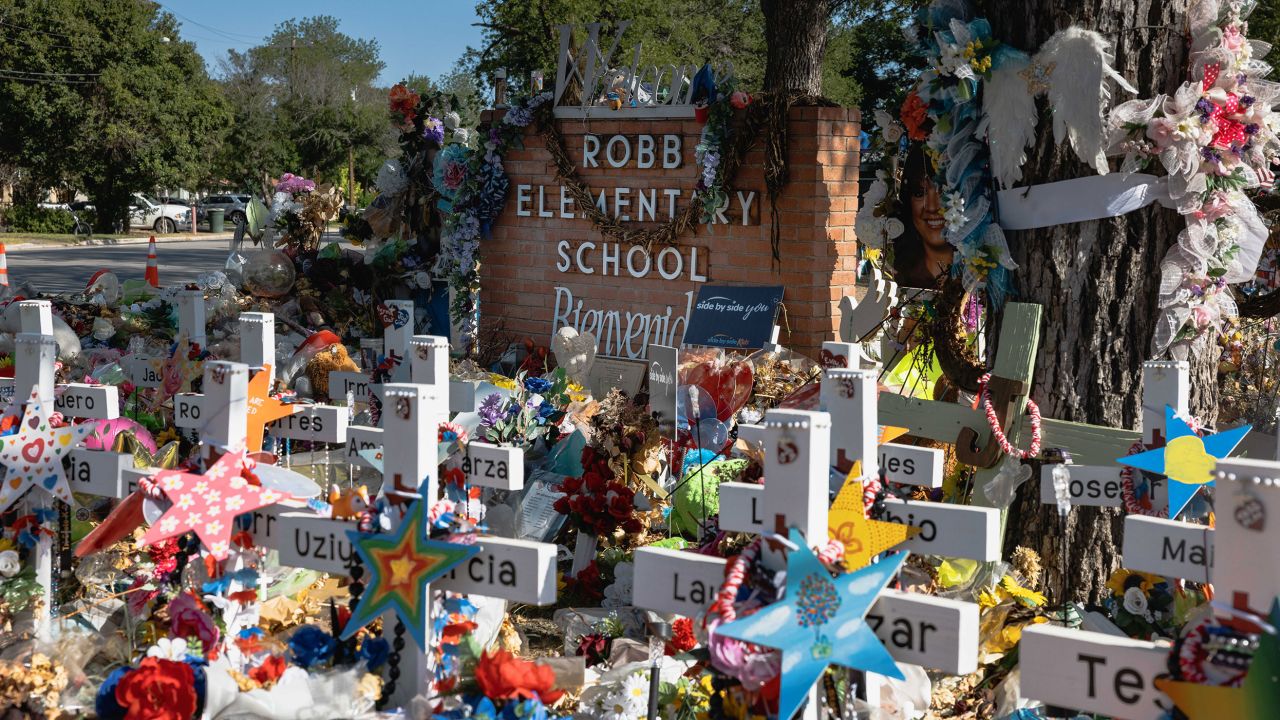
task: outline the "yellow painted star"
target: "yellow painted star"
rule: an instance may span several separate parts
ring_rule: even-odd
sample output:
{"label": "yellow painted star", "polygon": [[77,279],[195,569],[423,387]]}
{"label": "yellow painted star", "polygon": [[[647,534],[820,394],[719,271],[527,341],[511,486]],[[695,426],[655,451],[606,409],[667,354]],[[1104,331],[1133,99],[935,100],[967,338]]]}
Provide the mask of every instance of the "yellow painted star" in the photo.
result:
{"label": "yellow painted star", "polygon": [[865,514],[862,482],[857,480],[860,463],[856,463],[854,468],[829,510],[828,531],[830,538],[840,540],[845,546],[845,564],[847,570],[854,571],[869,565],[873,557],[902,543],[919,533],[920,529],[911,526],[868,519]]}

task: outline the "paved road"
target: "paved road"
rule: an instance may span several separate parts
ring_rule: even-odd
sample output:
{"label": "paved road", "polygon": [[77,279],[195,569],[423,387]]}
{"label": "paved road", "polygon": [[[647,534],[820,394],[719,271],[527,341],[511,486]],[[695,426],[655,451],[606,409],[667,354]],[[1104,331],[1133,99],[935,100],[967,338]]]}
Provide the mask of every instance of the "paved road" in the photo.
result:
{"label": "paved road", "polygon": [[[29,282],[40,292],[53,293],[73,292],[83,289],[91,275],[101,269],[111,269],[123,281],[133,278],[141,280],[144,276],[148,246],[144,244],[80,246],[28,246],[9,249],[7,253],[10,281],[14,284]],[[197,240],[199,241],[158,243],[157,254],[162,286],[171,286],[194,281],[200,273],[223,268],[228,252],[228,242],[224,240]]]}

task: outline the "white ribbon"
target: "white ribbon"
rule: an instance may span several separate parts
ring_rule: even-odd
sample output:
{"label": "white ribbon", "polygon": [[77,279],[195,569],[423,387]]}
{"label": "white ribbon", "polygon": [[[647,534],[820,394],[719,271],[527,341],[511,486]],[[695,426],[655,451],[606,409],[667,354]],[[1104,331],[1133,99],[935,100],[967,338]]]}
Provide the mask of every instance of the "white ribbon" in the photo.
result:
{"label": "white ribbon", "polygon": [[998,222],[1006,230],[1024,230],[1120,216],[1158,202],[1168,208],[1176,208],[1169,196],[1166,178],[1138,173],[1111,173],[1000,191],[998,195]]}

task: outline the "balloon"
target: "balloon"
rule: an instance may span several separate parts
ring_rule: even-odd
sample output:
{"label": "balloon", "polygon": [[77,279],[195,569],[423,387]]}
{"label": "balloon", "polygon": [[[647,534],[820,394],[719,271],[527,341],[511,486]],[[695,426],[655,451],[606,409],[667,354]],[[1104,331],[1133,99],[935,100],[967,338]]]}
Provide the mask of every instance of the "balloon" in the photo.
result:
{"label": "balloon", "polygon": [[292,260],[283,252],[276,250],[261,250],[248,257],[242,269],[242,280],[244,289],[255,296],[271,298],[281,297],[289,293],[296,279],[296,274]]}
{"label": "balloon", "polygon": [[95,430],[85,439],[84,446],[90,450],[111,450],[117,435],[126,431],[132,432],[137,440],[152,454],[157,453],[157,446],[150,432],[142,425],[131,419],[122,417],[108,420],[96,420],[88,421],[96,425]]}

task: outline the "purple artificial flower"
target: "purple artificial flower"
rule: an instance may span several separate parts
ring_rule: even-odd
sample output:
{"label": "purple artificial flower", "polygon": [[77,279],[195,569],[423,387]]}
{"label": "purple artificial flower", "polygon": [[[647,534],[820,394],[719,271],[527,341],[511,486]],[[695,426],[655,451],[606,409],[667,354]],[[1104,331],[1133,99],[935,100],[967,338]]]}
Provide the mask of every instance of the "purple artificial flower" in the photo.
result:
{"label": "purple artificial flower", "polygon": [[1245,126],[1244,130],[1246,134],[1251,136],[1257,134],[1260,130],[1259,124],[1255,123],[1250,123]]}
{"label": "purple artificial flower", "polygon": [[1250,95],[1245,95],[1239,99],[1239,104],[1241,108],[1248,108],[1252,106],[1256,101],[1254,97]]}
{"label": "purple artificial flower", "polygon": [[314,182],[305,178],[289,173],[284,173],[275,187],[275,191],[290,194],[295,194],[301,192],[309,192],[314,191],[316,186]]}
{"label": "purple artificial flower", "polygon": [[478,410],[482,424],[490,427],[495,426],[503,419],[502,402],[501,396],[497,393],[492,393],[485,398],[481,403]]}
{"label": "purple artificial flower", "polygon": [[444,133],[444,125],[440,119],[433,117],[428,117],[424,122],[424,138],[438,145],[443,145]]}

